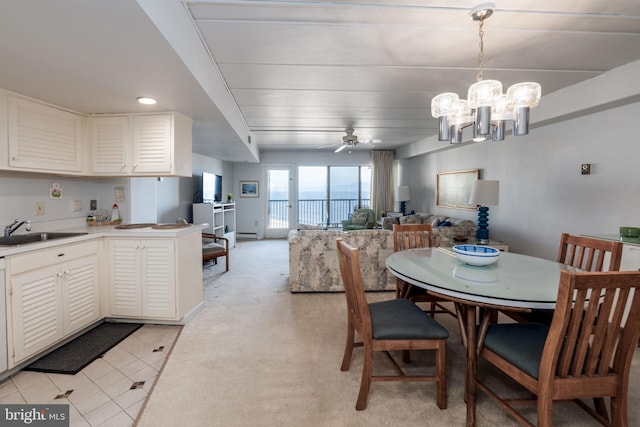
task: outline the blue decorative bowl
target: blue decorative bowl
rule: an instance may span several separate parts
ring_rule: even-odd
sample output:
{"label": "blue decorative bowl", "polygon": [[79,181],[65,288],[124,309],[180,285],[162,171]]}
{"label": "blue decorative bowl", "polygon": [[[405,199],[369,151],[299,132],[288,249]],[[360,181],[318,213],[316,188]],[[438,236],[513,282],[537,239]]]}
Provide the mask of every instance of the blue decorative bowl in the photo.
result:
{"label": "blue decorative bowl", "polygon": [[467,264],[474,266],[485,266],[493,263],[497,261],[500,253],[498,249],[489,246],[473,245],[454,245],[453,250],[458,258],[459,259]]}

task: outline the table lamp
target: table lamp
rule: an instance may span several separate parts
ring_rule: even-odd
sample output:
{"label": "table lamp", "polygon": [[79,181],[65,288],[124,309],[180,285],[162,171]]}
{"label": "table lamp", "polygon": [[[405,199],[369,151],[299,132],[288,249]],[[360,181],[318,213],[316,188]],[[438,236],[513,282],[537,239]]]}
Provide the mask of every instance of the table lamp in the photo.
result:
{"label": "table lamp", "polygon": [[396,201],[400,201],[400,210],[403,216],[405,215],[406,209],[406,201],[410,201],[411,200],[411,196],[410,187],[408,186],[398,186],[396,192]]}
{"label": "table lamp", "polygon": [[476,236],[479,244],[485,244],[489,242],[488,218],[489,214],[489,210],[488,206],[497,206],[499,198],[499,181],[495,180],[475,180],[472,185],[469,203],[478,205],[478,216],[477,231]]}

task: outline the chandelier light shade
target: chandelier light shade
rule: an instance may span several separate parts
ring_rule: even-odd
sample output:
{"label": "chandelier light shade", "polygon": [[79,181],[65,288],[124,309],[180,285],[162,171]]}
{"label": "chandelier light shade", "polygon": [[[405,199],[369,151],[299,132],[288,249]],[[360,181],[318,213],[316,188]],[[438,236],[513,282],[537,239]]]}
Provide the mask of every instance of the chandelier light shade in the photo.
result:
{"label": "chandelier light shade", "polygon": [[502,82],[495,80],[483,80],[484,64],[484,54],[483,29],[484,21],[493,14],[495,7],[492,3],[485,3],[475,7],[470,13],[472,19],[479,22],[480,52],[478,57],[479,69],[476,82],[469,87],[466,100],[459,98],[458,94],[450,92],[439,94],[432,99],[431,106],[432,116],[439,120],[439,128],[438,137],[440,141],[449,141],[453,143],[462,143],[462,130],[469,126],[473,125],[473,141],[494,140],[504,140],[506,132],[506,121],[513,121],[512,135],[524,135],[528,133],[529,127],[529,109],[538,105],[541,97],[541,88],[540,84],[533,82],[518,83],[510,86],[504,94]]}

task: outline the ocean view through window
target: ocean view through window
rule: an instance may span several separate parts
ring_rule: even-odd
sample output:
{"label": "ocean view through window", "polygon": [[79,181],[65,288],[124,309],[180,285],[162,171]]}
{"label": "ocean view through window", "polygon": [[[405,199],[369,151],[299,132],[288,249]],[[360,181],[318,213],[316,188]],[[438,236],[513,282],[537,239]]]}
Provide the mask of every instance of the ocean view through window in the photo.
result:
{"label": "ocean view through window", "polygon": [[299,166],[298,171],[298,184],[297,188],[298,210],[298,223],[309,225],[319,225],[327,227],[341,227],[341,221],[349,218],[355,210],[361,207],[369,207],[370,200],[371,170],[369,166]]}

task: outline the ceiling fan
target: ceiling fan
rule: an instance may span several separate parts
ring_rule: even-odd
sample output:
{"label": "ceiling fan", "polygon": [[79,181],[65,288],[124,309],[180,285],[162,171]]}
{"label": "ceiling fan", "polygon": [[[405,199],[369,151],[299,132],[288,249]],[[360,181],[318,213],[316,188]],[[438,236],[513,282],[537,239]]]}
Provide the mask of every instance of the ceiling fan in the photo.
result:
{"label": "ceiling fan", "polygon": [[335,154],[349,147],[354,147],[358,144],[374,144],[382,142],[378,139],[360,140],[357,135],[354,135],[354,129],[349,128],[345,130],[346,135],[342,136],[342,142],[339,147],[335,150]]}

